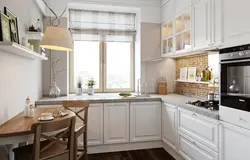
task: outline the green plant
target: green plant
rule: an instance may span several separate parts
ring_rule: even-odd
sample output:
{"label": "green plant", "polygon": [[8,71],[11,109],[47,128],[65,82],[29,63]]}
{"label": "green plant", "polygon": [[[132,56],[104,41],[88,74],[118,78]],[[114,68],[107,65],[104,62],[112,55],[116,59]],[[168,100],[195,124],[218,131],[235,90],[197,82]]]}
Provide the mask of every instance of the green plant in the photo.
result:
{"label": "green plant", "polygon": [[77,79],[77,88],[82,88],[82,83],[83,85],[82,79],[83,78],[79,77]]}
{"label": "green plant", "polygon": [[92,88],[95,84],[95,83],[94,79],[89,79],[88,82],[88,87]]}

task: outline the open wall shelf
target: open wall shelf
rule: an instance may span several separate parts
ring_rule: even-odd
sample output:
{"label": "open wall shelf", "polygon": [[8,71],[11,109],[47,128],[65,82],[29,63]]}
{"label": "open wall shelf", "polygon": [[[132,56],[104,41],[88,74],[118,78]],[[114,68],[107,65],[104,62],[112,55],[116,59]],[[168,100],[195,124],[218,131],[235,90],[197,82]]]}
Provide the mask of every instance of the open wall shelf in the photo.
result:
{"label": "open wall shelf", "polygon": [[16,54],[16,55],[24,57],[35,60],[37,59],[38,60],[47,60],[48,58],[36,52],[35,52],[32,50],[23,46],[13,42],[0,42],[0,51],[1,51],[9,53]]}
{"label": "open wall shelf", "polygon": [[203,81],[195,81],[181,80],[174,80],[177,82],[187,83],[191,83],[204,84],[209,84],[209,82]]}

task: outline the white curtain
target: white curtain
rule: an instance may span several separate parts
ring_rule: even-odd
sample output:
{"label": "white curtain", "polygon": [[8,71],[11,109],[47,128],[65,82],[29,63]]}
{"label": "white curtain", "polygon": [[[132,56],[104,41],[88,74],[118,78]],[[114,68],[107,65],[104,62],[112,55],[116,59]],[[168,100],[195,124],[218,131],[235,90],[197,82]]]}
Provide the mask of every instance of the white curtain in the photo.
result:
{"label": "white curtain", "polygon": [[102,40],[109,41],[133,41],[135,40],[136,28],[136,15],[133,13],[126,13],[110,12],[96,11],[82,10],[70,9],[69,12],[69,27],[72,33],[72,36],[74,40],[89,40],[98,41]]}

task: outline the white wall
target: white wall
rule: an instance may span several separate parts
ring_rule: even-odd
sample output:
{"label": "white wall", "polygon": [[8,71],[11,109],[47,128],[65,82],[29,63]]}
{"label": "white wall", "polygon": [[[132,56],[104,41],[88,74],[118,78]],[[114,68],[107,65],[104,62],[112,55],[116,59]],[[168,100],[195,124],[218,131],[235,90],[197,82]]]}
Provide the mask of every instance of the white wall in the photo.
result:
{"label": "white wall", "polygon": [[[13,55],[8,53],[0,52],[0,124],[14,116],[19,113],[24,109],[26,96],[29,96],[34,101],[40,98],[41,94],[42,84],[42,76],[41,78],[42,71],[41,62],[36,60],[31,60]],[[26,27],[38,19],[42,19],[41,15],[37,7],[35,2],[32,0],[0,0],[0,10],[3,11],[4,6],[10,9],[18,18],[19,29],[19,33],[20,41],[25,35]]]}
{"label": "white wall", "polygon": [[173,59],[164,59],[166,60],[151,62],[143,62],[141,68],[141,76],[142,74],[141,80],[144,84],[144,86],[146,82],[146,86],[145,86],[141,88],[142,92],[151,93],[157,93],[158,91],[158,86],[157,82],[162,80],[160,79],[163,78],[167,80],[168,84],[168,93],[173,93],[175,89],[175,85],[176,67],[176,61]]}
{"label": "white wall", "polygon": [[[48,3],[59,16],[67,5],[68,5],[69,8],[77,8],[75,7],[82,8],[86,8],[91,9],[95,4],[95,10],[97,5],[99,5],[102,10],[104,9],[108,9],[108,10],[112,7],[115,8],[119,9],[119,7],[122,7],[123,9],[119,11],[125,12],[124,11],[125,6],[129,9],[133,8],[137,8],[141,10],[141,22],[161,23],[161,11],[160,9],[161,5],[161,1],[159,0],[60,0],[59,4],[57,0],[47,0]],[[49,10],[47,10],[47,16],[51,16],[51,14]],[[62,16],[66,17],[68,13],[66,13]],[[105,5],[104,6],[104,7],[101,6]],[[111,6],[110,7],[106,7],[109,6]]]}

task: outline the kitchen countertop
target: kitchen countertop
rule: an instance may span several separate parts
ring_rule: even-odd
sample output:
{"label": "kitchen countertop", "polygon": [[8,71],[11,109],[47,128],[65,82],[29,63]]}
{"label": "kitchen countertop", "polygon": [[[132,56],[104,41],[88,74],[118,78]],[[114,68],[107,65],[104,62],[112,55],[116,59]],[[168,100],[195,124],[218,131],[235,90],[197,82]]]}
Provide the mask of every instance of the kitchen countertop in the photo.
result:
{"label": "kitchen countertop", "polygon": [[[191,97],[175,94],[171,94],[164,96],[160,96],[162,101],[176,106],[182,108],[186,109],[191,111],[205,116],[211,118],[218,120],[219,118],[219,111],[213,111],[205,108],[194,106],[195,105],[186,104],[186,102],[191,101],[191,102],[199,100],[206,100],[208,99],[204,97],[200,98],[197,98]],[[158,97],[160,95],[151,95],[154,97]]]}
{"label": "kitchen countertop", "polygon": [[219,112],[217,111],[213,111],[203,108],[195,106],[188,104],[185,103],[189,101],[205,100],[207,99],[202,98],[197,98],[180,95],[176,94],[160,95],[153,94],[148,97],[127,97],[125,98],[121,97],[116,93],[103,93],[98,94],[98,93],[93,96],[85,95],[80,96],[72,95],[61,97],[55,98],[45,97],[38,101],[36,101],[36,105],[61,105],[64,100],[86,100],[90,102],[91,103],[106,103],[127,102],[143,102],[158,101],[162,101],[176,106],[182,108],[186,109],[205,116],[215,119],[219,119]]}

